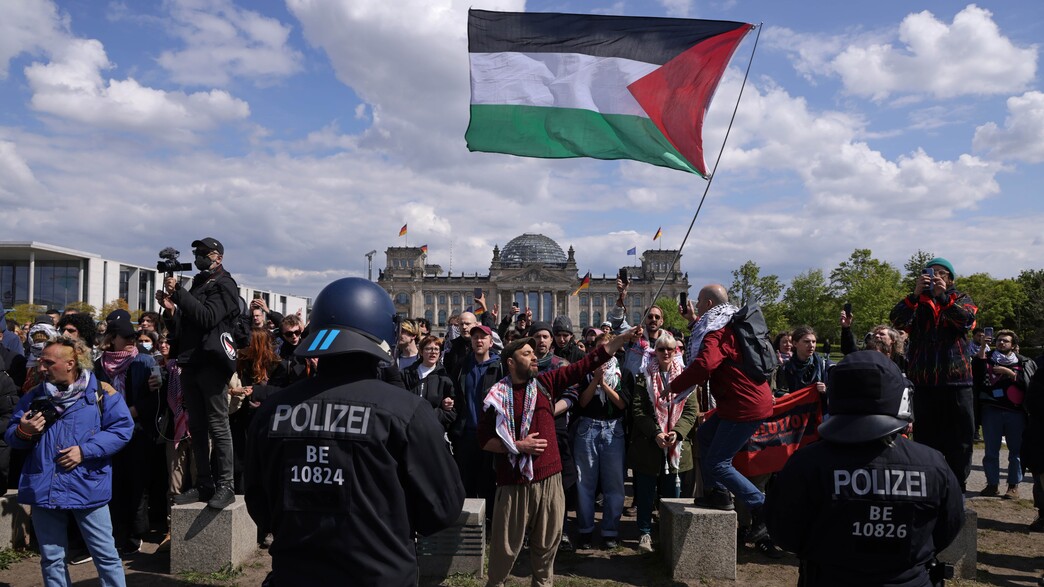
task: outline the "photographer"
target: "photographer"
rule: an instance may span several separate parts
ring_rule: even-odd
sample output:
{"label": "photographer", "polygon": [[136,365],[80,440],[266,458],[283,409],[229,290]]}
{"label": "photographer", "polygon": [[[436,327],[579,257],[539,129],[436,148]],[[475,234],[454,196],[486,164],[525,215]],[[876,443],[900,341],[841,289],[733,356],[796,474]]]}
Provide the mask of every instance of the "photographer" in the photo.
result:
{"label": "photographer", "polygon": [[125,585],[123,566],[115,548],[109,509],[105,506],[111,499],[111,457],[123,448],[131,437],[134,425],[123,398],[112,386],[100,382],[93,373],[89,349],[79,340],[63,336],[46,344],[39,357],[39,368],[44,380],[21,398],[6,430],[5,439],[13,448],[27,450],[24,474],[20,477],[18,499],[20,504],[32,506],[32,521],[40,546],[42,572],[45,585],[68,585],[69,581],[65,562],[68,521],[74,519],[85,540],[103,585]]}
{"label": "photographer", "polygon": [[[212,509],[223,509],[234,502],[232,442],[228,417],[228,402],[223,389],[234,371],[236,353],[231,333],[233,323],[239,312],[237,285],[222,265],[224,248],[216,239],[209,237],[192,242],[195,267],[200,271],[193,279],[187,291],[171,272],[165,277],[163,289],[155,296],[164,309],[163,318],[168,330],[172,354],[182,368],[181,381],[197,469],[194,487],[174,498],[176,505],[204,501]],[[213,447],[213,460],[209,444]]]}

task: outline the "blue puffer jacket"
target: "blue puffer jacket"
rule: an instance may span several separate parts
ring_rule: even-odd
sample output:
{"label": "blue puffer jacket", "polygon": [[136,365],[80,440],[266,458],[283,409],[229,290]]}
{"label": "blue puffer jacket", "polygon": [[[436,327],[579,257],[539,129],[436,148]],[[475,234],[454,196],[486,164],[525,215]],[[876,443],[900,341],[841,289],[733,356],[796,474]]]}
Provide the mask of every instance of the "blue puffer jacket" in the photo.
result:
{"label": "blue puffer jacket", "polygon": [[[111,500],[111,457],[125,446],[131,437],[134,425],[123,397],[108,385],[104,387],[101,411],[97,404],[97,391],[100,384],[92,372],[85,394],[44,431],[43,435],[36,441],[26,441],[16,437],[15,430],[22,416],[33,400],[46,395],[44,384],[40,385],[24,395],[17,405],[5,434],[5,439],[10,446],[19,449],[30,449],[21,473],[18,496],[19,503],[51,509],[90,509],[104,505]],[[68,472],[55,462],[61,449],[78,445],[82,453],[83,461]]]}

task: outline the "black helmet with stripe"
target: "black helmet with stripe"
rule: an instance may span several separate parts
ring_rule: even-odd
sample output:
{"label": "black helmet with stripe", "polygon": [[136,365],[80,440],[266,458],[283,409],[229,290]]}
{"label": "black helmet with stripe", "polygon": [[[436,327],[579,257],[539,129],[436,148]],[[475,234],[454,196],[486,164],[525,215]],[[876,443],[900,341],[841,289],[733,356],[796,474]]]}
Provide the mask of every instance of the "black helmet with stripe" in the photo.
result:
{"label": "black helmet with stripe", "polygon": [[366,353],[384,360],[391,360],[390,349],[395,337],[395,310],[390,295],[381,287],[369,280],[353,277],[339,279],[327,285],[317,296],[311,310],[308,335],[297,346],[295,354],[304,357],[318,357],[357,352]]}

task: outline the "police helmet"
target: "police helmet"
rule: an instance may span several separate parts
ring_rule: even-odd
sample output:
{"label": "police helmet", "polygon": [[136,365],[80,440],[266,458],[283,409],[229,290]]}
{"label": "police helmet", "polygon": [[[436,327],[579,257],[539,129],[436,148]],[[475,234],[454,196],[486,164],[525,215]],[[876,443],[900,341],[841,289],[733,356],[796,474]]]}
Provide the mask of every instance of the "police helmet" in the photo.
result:
{"label": "police helmet", "polygon": [[318,357],[357,352],[366,353],[384,360],[390,360],[390,345],[395,339],[395,310],[391,297],[383,288],[366,279],[350,277],[332,282],[322,289],[316,298],[310,314],[309,333],[297,346],[295,354],[304,357]]}
{"label": "police helmet", "polygon": [[913,419],[911,404],[911,384],[889,357],[878,351],[860,351],[849,354],[829,372],[827,393],[829,416],[818,428],[820,435],[827,440],[839,443],[860,443],[887,437],[904,429]]}

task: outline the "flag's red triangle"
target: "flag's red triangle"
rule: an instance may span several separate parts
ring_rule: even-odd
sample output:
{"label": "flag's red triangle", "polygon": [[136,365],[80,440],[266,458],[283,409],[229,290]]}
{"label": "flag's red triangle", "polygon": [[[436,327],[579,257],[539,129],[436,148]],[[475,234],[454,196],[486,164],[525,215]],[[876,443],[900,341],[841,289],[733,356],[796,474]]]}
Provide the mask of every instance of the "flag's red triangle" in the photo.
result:
{"label": "flag's red triangle", "polygon": [[750,28],[745,25],[731,31],[711,37],[692,47],[654,71],[629,85],[629,90],[654,123],[683,157],[703,176],[707,175],[703,152],[702,131],[704,117],[714,92],[733,53]]}

